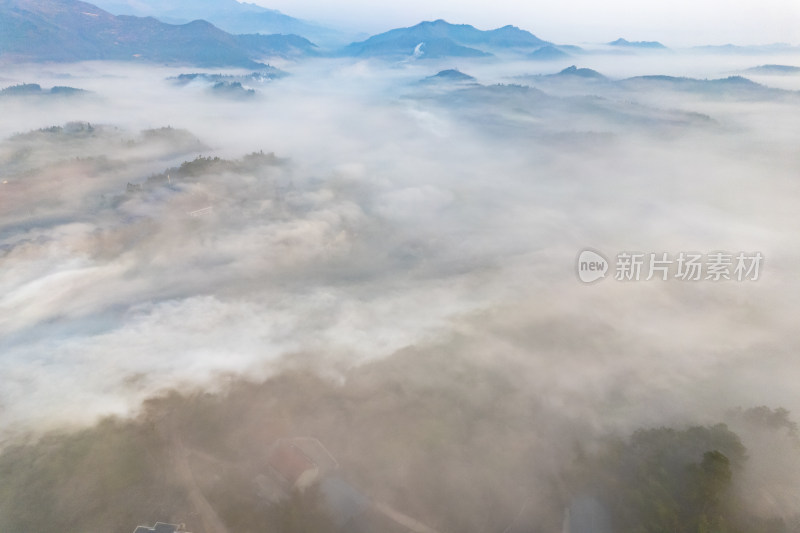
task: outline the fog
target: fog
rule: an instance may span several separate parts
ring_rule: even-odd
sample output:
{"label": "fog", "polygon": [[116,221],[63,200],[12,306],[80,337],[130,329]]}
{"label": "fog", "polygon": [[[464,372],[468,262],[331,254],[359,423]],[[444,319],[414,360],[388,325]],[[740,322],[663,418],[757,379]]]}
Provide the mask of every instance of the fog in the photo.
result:
{"label": "fog", "polygon": [[[524,452],[509,444],[508,460],[531,461],[530,477],[491,491],[504,511],[541,492],[534,510],[546,509],[547,495],[569,468],[569,451],[643,428],[731,422],[730,410],[764,405],[800,413],[797,314],[800,151],[800,77],[750,78],[766,85],[751,92],[732,89],[685,90],[661,85],[640,89],[617,80],[655,74],[718,80],[763,63],[799,64],[800,58],[696,55],[609,56],[598,52],[577,63],[608,76],[605,82],[544,77],[572,64],[474,60],[389,63],[332,59],[276,64],[288,77],[245,85],[257,92],[246,99],[214,95],[209,82],[178,86],[172,78],[188,71],[245,75],[238,71],[96,63],[7,68],[3,84],[70,85],[90,92],[66,99],[9,97],[2,101],[0,213],[0,440],[5,445],[87,429],[104,417],[141,421],[156,415],[143,402],[177,391],[181,396],[158,405],[188,418],[196,394],[212,393],[226,415],[226,430],[243,436],[243,447],[299,434],[319,437],[359,480],[407,512],[446,527],[451,494],[441,500],[442,517],[409,494],[425,476],[379,469],[379,457],[395,457],[399,467],[427,456],[422,441],[383,432],[387,418],[397,420],[396,432],[423,419],[392,387],[444,391],[477,427],[444,446],[473,450],[501,426],[504,439],[531,442]],[[613,263],[617,253],[760,252],[765,258],[757,281],[615,281],[613,267],[604,281],[583,285],[576,276],[576,257],[585,247],[601,251]],[[800,505],[799,456],[790,443],[765,457],[754,451],[777,446],[742,425],[740,434],[752,458],[747,475],[765,495],[759,502],[761,514],[789,516]],[[283,401],[274,380],[316,375],[296,381],[281,412],[293,422],[255,435],[271,408],[236,409]],[[468,480],[488,479],[509,466],[463,460],[437,488],[458,487],[460,467]],[[419,82],[446,68],[459,68],[482,85]],[[199,156],[214,158],[197,174],[181,174],[176,167]],[[358,398],[337,412],[324,398]],[[472,523],[476,530],[504,528],[508,523]],[[374,421],[358,409],[379,405]]]}

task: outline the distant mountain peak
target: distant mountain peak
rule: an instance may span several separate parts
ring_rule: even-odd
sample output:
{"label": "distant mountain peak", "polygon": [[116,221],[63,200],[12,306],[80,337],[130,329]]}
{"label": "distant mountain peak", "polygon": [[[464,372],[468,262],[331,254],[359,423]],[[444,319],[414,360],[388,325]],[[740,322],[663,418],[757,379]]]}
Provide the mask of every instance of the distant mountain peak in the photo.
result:
{"label": "distant mountain peak", "polygon": [[571,57],[571,55],[555,46],[551,45],[546,45],[527,55],[527,58],[536,61],[552,61],[564,59]]}
{"label": "distant mountain peak", "polygon": [[[208,66],[234,66],[257,68],[264,66],[257,61],[264,57],[280,55],[286,57],[316,53],[312,43],[296,36],[231,35],[202,19],[179,25],[163,23],[154,18],[123,15],[117,16],[78,0],[2,0],[0,4],[0,27],[4,30],[0,42],[0,54],[20,61],[72,61],[95,60],[151,61]],[[33,34],[37,35],[36,40],[29,37]]]}
{"label": "distant mountain peak", "polygon": [[207,20],[219,28],[234,34],[296,34],[317,42],[320,38],[336,40],[338,45],[347,40],[334,30],[292,17],[274,9],[269,9],[253,3],[228,0],[93,0],[98,6],[116,15],[153,16],[162,21],[175,24],[181,24],[198,19]]}
{"label": "distant mountain peak", "polygon": [[464,73],[457,69],[445,69],[432,76],[430,76],[425,80],[438,81],[469,82],[474,82],[476,81],[474,77]]}
{"label": "distant mountain peak", "polygon": [[800,74],[800,67],[788,65],[770,64],[766,64],[746,69],[747,72],[758,74],[783,75],[793,75]]}
{"label": "distant mountain peak", "polygon": [[587,68],[579,68],[573,64],[572,66],[566,68],[559,72],[556,76],[576,76],[585,78],[604,79],[607,78],[597,71]]}
{"label": "distant mountain peak", "polygon": [[[364,41],[350,44],[344,51],[345,55],[363,56],[430,57],[488,57],[493,52],[505,49],[524,49],[533,50],[549,43],[522,29],[509,25],[492,30],[480,30],[468,24],[453,24],[443,19],[423,21],[411,27],[399,28],[375,35]],[[418,48],[421,42],[425,44],[422,48]]]}
{"label": "distant mountain peak", "polygon": [[607,44],[611,46],[624,47],[636,48],[657,49],[666,49],[667,47],[657,41],[629,41],[623,38],[618,38],[617,40],[607,43]]}

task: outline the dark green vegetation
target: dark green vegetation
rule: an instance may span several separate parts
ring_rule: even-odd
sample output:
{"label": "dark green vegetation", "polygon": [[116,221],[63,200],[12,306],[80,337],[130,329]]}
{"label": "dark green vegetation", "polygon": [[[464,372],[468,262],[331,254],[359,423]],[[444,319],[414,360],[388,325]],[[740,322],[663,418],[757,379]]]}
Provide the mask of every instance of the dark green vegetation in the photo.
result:
{"label": "dark green vegetation", "polygon": [[[583,489],[604,503],[612,516],[614,530],[621,532],[695,532],[800,531],[800,513],[793,516],[766,516],[762,513],[753,513],[752,502],[765,496],[745,478],[751,457],[737,434],[724,424],[705,427],[697,426],[681,430],[665,427],[636,431],[629,439],[609,445],[603,454],[589,462],[592,466],[584,473],[588,482]],[[775,442],[788,439],[795,454],[800,453],[800,441],[797,437],[797,427],[785,409],[772,409],[762,406],[746,410],[738,409],[729,414],[730,422],[749,434],[771,435]]]}
{"label": "dark green vegetation", "polygon": [[738,517],[732,487],[735,473],[741,473],[746,460],[745,449],[737,435],[729,430],[727,426],[721,424],[710,427],[694,427],[684,430],[664,428],[637,431],[627,440],[612,446],[598,464],[592,480],[596,484],[594,489],[610,511],[616,532],[678,532],[741,531],[735,525]]}

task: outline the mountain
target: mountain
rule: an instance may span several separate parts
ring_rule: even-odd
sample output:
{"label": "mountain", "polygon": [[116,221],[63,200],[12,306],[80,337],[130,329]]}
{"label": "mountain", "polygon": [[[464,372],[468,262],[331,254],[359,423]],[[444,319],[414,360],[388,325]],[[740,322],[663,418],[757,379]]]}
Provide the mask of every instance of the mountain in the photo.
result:
{"label": "mountain", "polygon": [[766,64],[768,65],[763,65],[746,69],[745,72],[756,74],[777,75],[795,75],[800,74],[800,67],[794,66],[784,65]]}
{"label": "mountain", "polygon": [[608,43],[607,44],[611,46],[632,48],[649,49],[658,49],[665,50],[668,48],[659,42],[655,41],[638,41],[632,42],[622,38],[616,40]]}
{"label": "mountain", "polygon": [[424,84],[472,84],[477,83],[475,78],[456,69],[449,69],[441,71],[434,75],[424,78],[421,82]]}
{"label": "mountain", "polygon": [[741,76],[733,76],[717,79],[701,79],[660,75],[649,75],[620,79],[609,78],[592,69],[571,66],[557,73],[544,75],[540,74],[517,76],[515,80],[538,88],[551,94],[565,96],[586,96],[588,92],[594,97],[623,101],[627,100],[627,95],[657,94],[661,92],[673,94],[688,93],[704,98],[734,101],[770,101],[779,100],[796,102],[800,101],[800,92],[768,87]]}
{"label": "mountain", "polygon": [[578,68],[574,65],[573,65],[564,69],[558,73],[550,76],[571,76],[592,79],[605,80],[606,78],[604,75],[592,69],[586,68]]}
{"label": "mountain", "polygon": [[549,45],[542,47],[527,55],[526,58],[536,61],[552,61],[566,59],[572,57],[571,54],[567,53],[555,46]]}
{"label": "mountain", "polygon": [[233,0],[174,0],[167,2],[161,0],[98,0],[94,3],[99,7],[116,15],[131,15],[143,17],[151,16],[167,23],[181,24],[200,19],[208,21],[225,31],[236,34],[256,33],[267,34],[296,34],[317,42],[322,41],[332,41],[342,45],[346,37],[335,30],[292,17],[277,10],[269,9],[250,3],[244,3]]}
{"label": "mountain", "polygon": [[151,17],[115,16],[93,5],[77,0],[0,0],[0,57],[20,61],[132,60],[193,64],[200,66],[234,66],[257,68],[265,66],[255,61],[266,56],[294,57],[316,53],[314,44],[298,36],[231,35],[200,19],[184,25],[165,24]]}
{"label": "mountain", "polygon": [[395,29],[371,37],[367,40],[350,44],[343,51],[344,55],[366,57],[397,56],[413,56],[423,58],[448,57],[487,57],[491,55],[487,50],[495,51],[507,49],[534,49],[549,44],[529,32],[513,26],[507,26],[493,30],[485,31],[479,30],[470,25],[455,25],[440,19],[432,22],[426,21],[412,27]]}
{"label": "mountain", "polygon": [[436,75],[431,76],[426,79],[440,79],[454,81],[467,81],[474,82],[475,78],[456,69],[449,69],[438,72]]}
{"label": "mountain", "polygon": [[626,89],[636,91],[650,91],[658,89],[673,91],[681,91],[708,95],[717,98],[724,96],[732,98],[747,99],[756,99],[780,97],[798,98],[799,92],[789,91],[764,86],[741,76],[733,76],[717,79],[699,79],[658,75],[649,76],[638,76],[622,80],[617,84]]}
{"label": "mountain", "polygon": [[692,51],[697,51],[705,53],[725,55],[729,54],[744,55],[776,54],[778,53],[795,54],[800,53],[800,46],[794,46],[783,43],[774,43],[774,44],[747,46],[742,46],[730,44],[718,45],[705,45],[692,47]]}
{"label": "mountain", "polygon": [[637,84],[642,86],[647,84],[654,85],[669,85],[679,90],[684,89],[704,88],[709,86],[751,88],[758,88],[763,86],[746,78],[739,76],[732,76],[724,78],[709,80],[684,77],[678,77],[663,75],[646,75],[628,78],[620,82],[629,85]]}
{"label": "mountain", "polygon": [[269,9],[250,3],[242,3],[235,0],[172,0],[168,2],[152,0],[99,0],[94,3],[99,7],[116,15],[128,15],[144,17],[151,16],[158,18],[166,22],[183,23],[193,20],[200,19],[210,20],[207,18],[212,15],[231,15],[238,14],[250,16],[268,15],[271,23],[284,27],[293,25],[304,24],[300,20],[284,14],[279,11]]}
{"label": "mountain", "polygon": [[297,35],[289,35],[275,34],[271,35],[253,34],[243,34],[235,36],[237,44],[245,48],[248,52],[257,54],[255,56],[270,56],[293,57],[317,55],[318,51],[316,45],[305,38]]}

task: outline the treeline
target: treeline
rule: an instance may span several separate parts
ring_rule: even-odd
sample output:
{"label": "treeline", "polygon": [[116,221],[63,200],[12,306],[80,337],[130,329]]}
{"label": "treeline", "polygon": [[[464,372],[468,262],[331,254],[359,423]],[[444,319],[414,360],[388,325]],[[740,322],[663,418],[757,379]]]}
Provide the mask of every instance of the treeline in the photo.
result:
{"label": "treeline", "polygon": [[[619,533],[745,533],[753,531],[775,533],[800,531],[800,508],[793,517],[763,516],[754,512],[750,499],[762,496],[756,493],[763,488],[748,486],[743,475],[750,457],[738,434],[724,423],[710,426],[695,426],[682,429],[663,427],[637,430],[628,439],[618,439],[608,442],[601,453],[589,458],[581,455],[573,493],[589,497],[600,503],[598,513],[600,520],[609,520],[609,529]],[[772,433],[774,438],[792,439],[799,454],[798,425],[791,420],[787,409],[761,406],[749,409],[737,409],[729,413],[729,419],[761,434]]]}
{"label": "treeline", "polygon": [[[194,533],[204,533],[195,505],[197,494],[201,494],[228,529],[237,533],[334,531],[317,492],[297,494],[275,505],[259,493],[258,475],[269,475],[266,459],[270,443],[282,437],[309,436],[318,437],[342,465],[337,475],[373,501],[385,503],[442,533],[522,532],[561,533],[566,509],[572,510],[569,533],[787,533],[800,531],[797,517],[754,513],[751,504],[759,489],[746,483],[748,467],[765,452],[746,449],[738,428],[791,440],[798,430],[786,410],[763,407],[732,412],[727,425],[643,428],[621,438],[593,436],[579,420],[573,425],[528,390],[523,375],[487,362],[454,357],[433,357],[426,350],[407,349],[392,357],[351,370],[344,381],[329,381],[303,369],[287,370],[261,383],[229,382],[225,394],[174,392],[147,402],[137,420],[108,420],[81,431],[53,433],[39,439],[6,447],[0,454],[0,531],[34,531],[38,533],[130,531],[138,524],[160,521],[185,522]],[[192,473],[188,478],[176,460],[185,456]],[[195,163],[199,166],[220,164],[212,158]]]}
{"label": "treeline", "polygon": [[276,157],[274,153],[266,153],[262,151],[249,154],[238,160],[230,160],[217,157],[209,157],[199,156],[190,161],[185,161],[176,167],[172,167],[160,173],[149,176],[138,190],[145,190],[183,181],[192,181],[204,176],[208,176],[252,172],[262,167],[279,165],[284,161]]}

